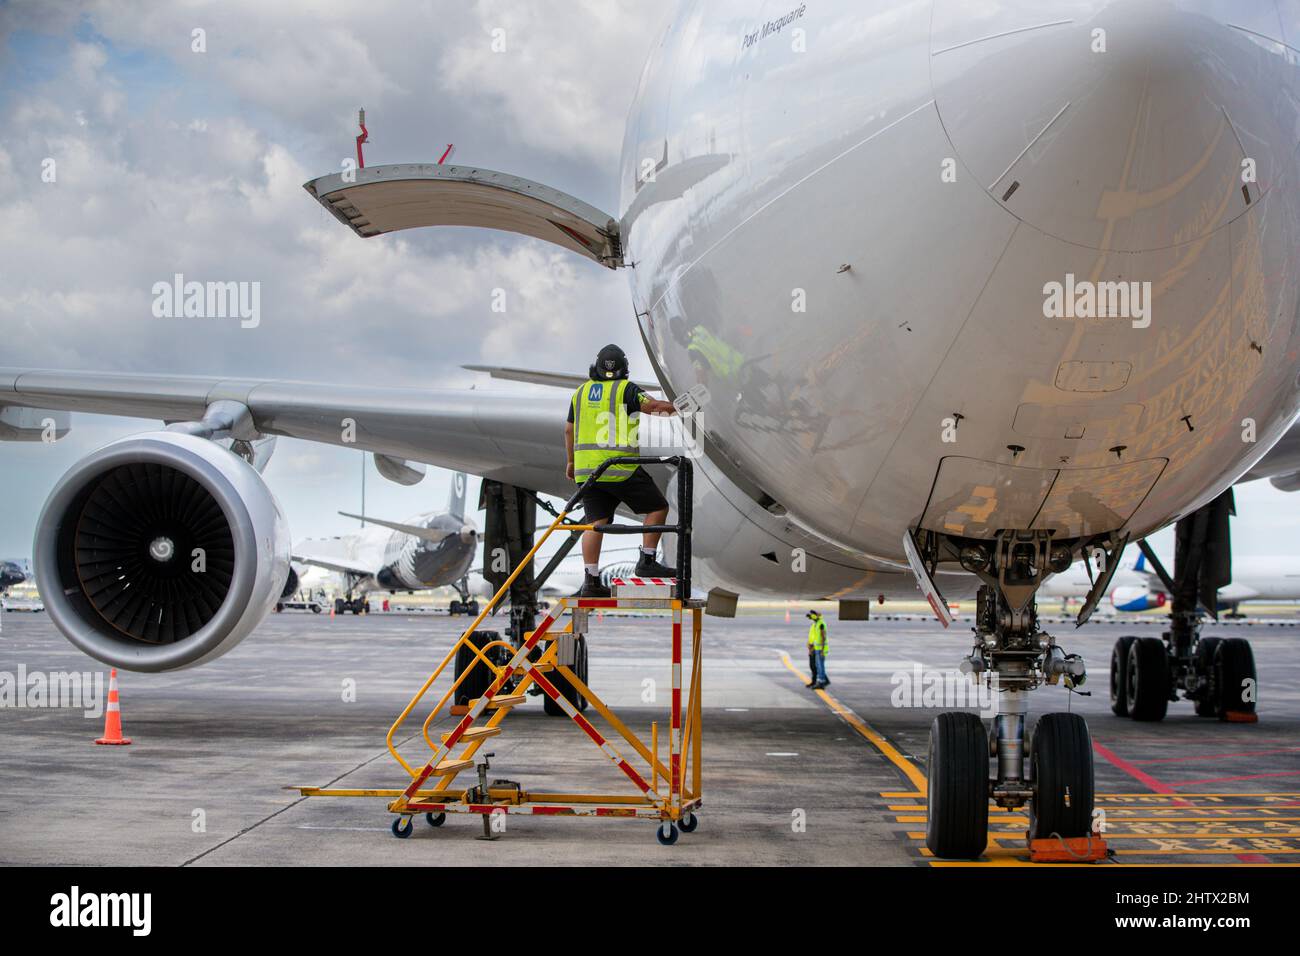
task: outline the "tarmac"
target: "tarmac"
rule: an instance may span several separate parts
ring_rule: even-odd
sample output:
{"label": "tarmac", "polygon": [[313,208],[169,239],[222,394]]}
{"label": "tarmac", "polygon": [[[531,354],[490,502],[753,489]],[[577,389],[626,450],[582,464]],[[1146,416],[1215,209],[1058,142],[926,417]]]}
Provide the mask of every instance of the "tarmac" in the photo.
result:
{"label": "tarmac", "polygon": [[[940,709],[963,709],[930,695],[970,649],[968,621],[946,630],[918,614],[842,623],[829,615],[831,685],[820,694],[806,688],[806,620],[775,608],[704,623],[703,805],[699,828],[670,847],[658,845],[650,820],[510,816],[500,840],[483,842],[479,817],[453,815],[437,830],[419,818],[409,840],[393,838],[385,799],[302,797],[291,786],[402,788],[410,780],[383,747],[390,724],[467,623],[444,615],[392,613],[355,617],[287,613],[272,616],[238,648],[209,665],[167,674],[118,673],[127,747],[96,747],[104,717],[73,706],[18,706],[12,695],[0,704],[0,863],[10,865],[742,865],[1026,866],[1024,813],[993,812],[989,850],[979,862],[934,861],[924,847],[924,771],[929,723]],[[1161,620],[1149,616],[1137,622],[1050,625],[1065,650],[1083,654],[1090,666],[1089,698],[1048,686],[1032,693],[1030,722],[1046,711],[1072,709],[1088,717],[1094,744],[1099,808],[1104,808],[1114,865],[1272,866],[1300,861],[1300,618],[1207,625],[1206,633],[1250,638],[1259,674],[1258,724],[1231,724],[1195,717],[1190,702],[1172,703],[1165,722],[1139,723],[1111,715],[1106,691],[1110,646],[1121,633],[1160,634]],[[494,754],[490,776],[520,781],[526,789],[631,793],[630,784],[568,719],[547,717],[532,697],[483,750]],[[666,721],[669,682],[667,618],[607,615],[590,629],[590,684],[630,726],[647,737],[650,721]],[[43,614],[7,613],[0,634],[0,687],[20,674],[103,673],[103,667],[68,644]],[[403,752],[419,755],[414,726],[403,737]]]}

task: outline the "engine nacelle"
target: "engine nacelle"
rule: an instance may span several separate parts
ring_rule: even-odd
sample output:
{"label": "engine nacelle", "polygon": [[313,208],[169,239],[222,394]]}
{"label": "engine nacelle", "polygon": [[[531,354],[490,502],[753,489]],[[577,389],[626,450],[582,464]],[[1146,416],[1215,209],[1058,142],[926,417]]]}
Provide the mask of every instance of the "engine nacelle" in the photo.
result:
{"label": "engine nacelle", "polygon": [[207,663],[234,647],[266,617],[284,589],[290,561],[290,534],[280,506],[260,476],[245,460],[208,440],[177,432],[159,431],[116,441],[94,452],[65,474],[52,491],[39,518],[34,546],[34,569],[50,618],[74,645],[105,664],[135,671],[162,672]]}
{"label": "engine nacelle", "polygon": [[1166,595],[1161,592],[1153,592],[1141,587],[1117,587],[1111,593],[1111,602],[1116,611],[1136,612],[1159,608],[1164,606],[1166,602]]}

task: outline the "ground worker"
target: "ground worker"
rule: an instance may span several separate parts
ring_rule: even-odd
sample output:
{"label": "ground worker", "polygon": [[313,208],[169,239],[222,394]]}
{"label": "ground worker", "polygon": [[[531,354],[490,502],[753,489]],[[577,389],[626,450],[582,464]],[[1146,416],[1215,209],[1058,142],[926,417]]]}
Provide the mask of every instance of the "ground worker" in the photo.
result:
{"label": "ground worker", "polygon": [[826,624],[819,612],[815,610],[809,610],[805,616],[812,621],[809,630],[808,640],[810,659],[810,668],[813,672],[812,679],[806,686],[813,689],[825,688],[830,682],[826,675],[825,660],[828,652]]}
{"label": "ground worker", "polygon": [[[640,465],[610,465],[596,481],[587,481],[600,464],[608,459],[639,455],[634,417],[643,411],[653,414],[672,414],[677,410],[670,402],[653,399],[628,378],[628,360],[622,349],[612,344],[601,349],[589,371],[589,380],[575,391],[571,400],[566,427],[567,476],[581,486],[585,524],[600,525],[609,524],[620,502],[639,515],[645,515],[645,526],[663,525],[668,516],[668,503],[648,473]],[[581,545],[584,563],[584,582],[577,597],[610,597],[610,590],[600,580],[599,563],[603,534],[590,530],[583,534]],[[673,578],[677,571],[655,560],[661,532],[645,532],[634,574],[639,577]]]}

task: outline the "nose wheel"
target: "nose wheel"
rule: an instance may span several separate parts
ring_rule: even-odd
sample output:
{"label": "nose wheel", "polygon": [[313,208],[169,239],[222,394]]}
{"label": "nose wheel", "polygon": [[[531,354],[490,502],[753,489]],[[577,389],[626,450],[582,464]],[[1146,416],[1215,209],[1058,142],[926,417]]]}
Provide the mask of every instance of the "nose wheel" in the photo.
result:
{"label": "nose wheel", "polygon": [[1039,719],[1033,733],[1031,751],[1034,795],[1030,802],[1030,839],[1071,838],[1087,836],[1091,829],[1094,798],[1094,768],[1090,734],[1085,720],[1080,715],[1069,713],[1048,713]]}
{"label": "nose wheel", "polygon": [[931,726],[927,766],[928,773],[926,845],[936,857],[959,859],[976,859],[983,853],[987,844],[989,801],[989,737],[978,715],[962,712],[938,714]]}

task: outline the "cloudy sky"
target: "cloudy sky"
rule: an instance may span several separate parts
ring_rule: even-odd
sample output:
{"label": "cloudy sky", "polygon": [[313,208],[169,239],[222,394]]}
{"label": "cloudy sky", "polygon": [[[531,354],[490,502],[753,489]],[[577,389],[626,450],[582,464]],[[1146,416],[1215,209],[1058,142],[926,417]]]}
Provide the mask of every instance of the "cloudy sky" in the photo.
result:
{"label": "cloudy sky", "polygon": [[[338,169],[353,153],[357,107],[368,111],[368,164],[434,160],[453,142],[456,161],[516,173],[557,187],[615,214],[622,126],[642,64],[666,17],[667,3],[599,0],[321,3],[289,0],[49,2],[0,1],[0,365],[279,377],[349,383],[469,386],[476,378],[458,367],[470,362],[582,371],[598,347],[614,339],[629,345],[635,376],[650,376],[639,352],[624,278],[541,242],[465,229],[403,233],[363,242],[345,230],[301,189],[303,182]],[[151,424],[75,416],[73,435],[56,445],[0,445],[5,500],[0,507],[0,556],[28,557],[36,513],[57,476],[91,448]],[[295,538],[347,531],[355,524],[334,512],[359,506],[361,453],[282,440],[266,477],[286,508]],[[235,320],[154,318],[151,287],[177,273],[199,281],[260,281],[262,323],[246,330]],[[1240,554],[1294,554],[1300,525],[1295,499],[1259,483],[1239,489],[1235,536]],[[412,489],[383,482],[370,466],[367,503],[372,514],[397,519],[444,504],[449,476],[436,472]],[[505,314],[490,309],[495,288],[508,290]],[[206,52],[193,51],[194,30],[203,30]],[[497,29],[506,49],[492,50]],[[1169,555],[1167,531],[1156,542]],[[43,180],[51,159],[56,181]]]}
{"label": "cloudy sky", "polygon": [[[436,160],[449,142],[457,144],[454,160],[538,179],[616,214],[619,152],[625,118],[644,59],[663,22],[665,4],[590,2],[310,2],[304,0],[138,3],[121,0],[56,4],[20,1],[0,4],[0,323],[4,342],[0,365],[275,377],[371,384],[468,386],[481,378],[458,368],[468,362],[584,371],[599,347],[614,339],[638,353],[626,279],[546,243],[476,230],[425,230],[363,242],[340,226],[301,187],[353,156],[358,107],[367,111],[367,164]],[[6,495],[0,513],[0,555],[28,556],[36,513],[57,476],[88,450],[151,424],[74,415],[73,435],[56,445],[0,445]],[[361,453],[282,440],[266,477],[286,507],[295,538],[341,532],[356,525],[334,513],[358,508]],[[261,324],[245,330],[236,319],[155,319],[151,287],[176,273],[189,279],[261,282]],[[444,505],[449,477],[440,471],[410,489],[384,482],[370,466],[366,501],[373,514],[397,519]],[[495,288],[506,289],[506,313],[490,310]],[[195,29],[203,29],[207,52],[192,51]],[[650,377],[649,366],[635,354],[633,374]],[[41,178],[48,159],[54,160],[55,182]],[[506,50],[492,51],[496,29]]]}

